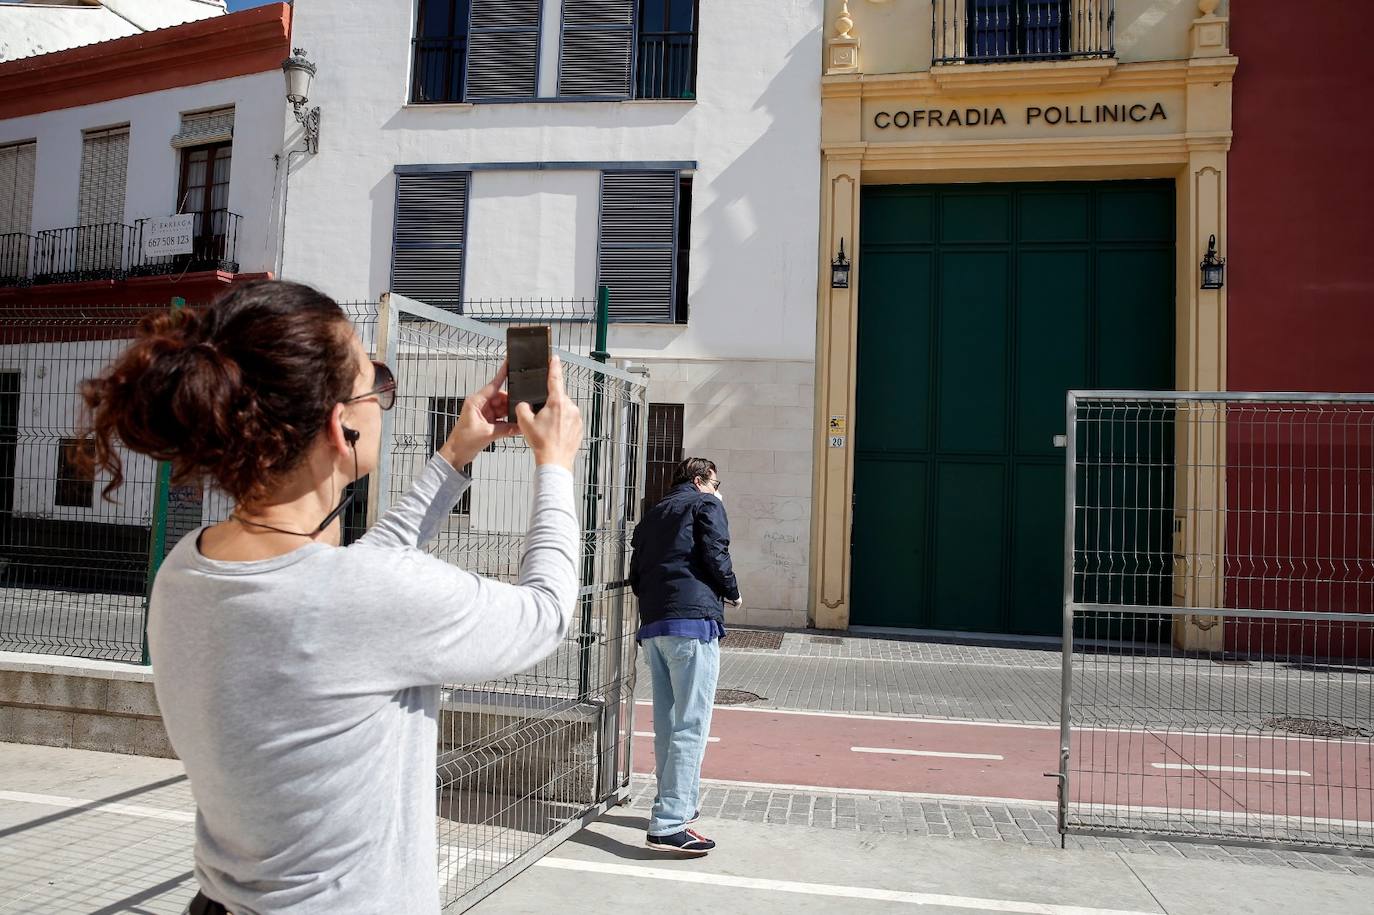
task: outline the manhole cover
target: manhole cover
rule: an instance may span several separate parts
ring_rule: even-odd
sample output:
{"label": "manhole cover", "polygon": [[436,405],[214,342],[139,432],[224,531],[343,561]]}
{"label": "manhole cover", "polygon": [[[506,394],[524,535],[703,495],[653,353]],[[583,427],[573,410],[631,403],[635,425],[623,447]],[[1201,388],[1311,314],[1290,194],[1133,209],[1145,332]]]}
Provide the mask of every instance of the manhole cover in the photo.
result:
{"label": "manhole cover", "polygon": [[1360,737],[1371,736],[1368,732],[1336,722],[1296,717],[1269,718],[1262,723],[1262,728],[1287,731],[1291,733],[1323,738]]}
{"label": "manhole cover", "polygon": [[735,705],[764,700],[766,698],[749,691],[737,689],[718,689],[715,694],[715,704],[722,705]]}
{"label": "manhole cover", "polygon": [[729,629],[721,647],[731,649],[780,650],[785,633],[780,632],[739,629]]}
{"label": "manhole cover", "polygon": [[843,639],[833,636],[811,636],[809,640],[812,644],[843,645]]}

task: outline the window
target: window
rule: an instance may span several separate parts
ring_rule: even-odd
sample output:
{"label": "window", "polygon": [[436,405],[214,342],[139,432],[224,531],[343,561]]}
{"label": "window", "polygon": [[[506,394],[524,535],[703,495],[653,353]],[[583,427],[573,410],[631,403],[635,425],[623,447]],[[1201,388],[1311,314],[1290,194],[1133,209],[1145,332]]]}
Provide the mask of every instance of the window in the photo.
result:
{"label": "window", "polygon": [[[465,399],[460,397],[430,397],[429,416],[430,422],[429,437],[430,453],[435,454],[451,433],[457,422]],[[469,487],[451,512],[456,515],[469,515],[471,506],[471,490]],[[461,470],[470,478],[474,466],[470,463]],[[494,450],[494,446],[489,446],[487,450]]]}
{"label": "window", "polygon": [[694,99],[695,95],[697,32],[696,28],[698,8],[697,0],[639,0],[638,39],[636,62],[636,97],[654,99]]}
{"label": "window", "polygon": [[598,284],[611,288],[611,320],[664,323],[686,321],[686,296],[690,238],[691,177],[674,171],[610,171],[602,173],[598,249]]}
{"label": "window", "polygon": [[85,132],[84,136],[79,189],[79,229],[77,233],[77,264],[80,271],[115,271],[121,268],[127,244],[123,225],[127,174],[129,129],[124,127]]}
{"label": "window", "polygon": [[411,102],[419,104],[431,103],[529,100],[538,96],[538,69],[542,0],[420,0],[413,46]]}
{"label": "window", "polygon": [[56,506],[88,508],[92,507],[94,492],[94,469],[80,459],[90,446],[82,439],[64,438],[59,441],[56,488],[54,501]]}
{"label": "window", "polygon": [[202,262],[218,262],[224,259],[226,237],[228,229],[228,199],[231,163],[231,142],[222,142],[183,149],[178,195],[178,213],[195,213],[193,254],[191,259]]}
{"label": "window", "polygon": [[0,147],[0,285],[10,285],[28,276],[31,245],[33,187],[36,158],[36,141]]}
{"label": "window", "polygon": [[393,235],[391,291],[454,312],[461,311],[469,172],[426,172],[414,174],[398,174]]}
{"label": "window", "polygon": [[683,444],[683,427],[684,407],[680,404],[651,404],[649,410],[647,441],[645,495],[645,509],[651,507],[659,501],[669,492],[677,465],[684,459]]}
{"label": "window", "polygon": [[970,59],[1053,58],[1065,56],[1070,50],[1070,27],[1069,0],[968,0],[968,55]]}

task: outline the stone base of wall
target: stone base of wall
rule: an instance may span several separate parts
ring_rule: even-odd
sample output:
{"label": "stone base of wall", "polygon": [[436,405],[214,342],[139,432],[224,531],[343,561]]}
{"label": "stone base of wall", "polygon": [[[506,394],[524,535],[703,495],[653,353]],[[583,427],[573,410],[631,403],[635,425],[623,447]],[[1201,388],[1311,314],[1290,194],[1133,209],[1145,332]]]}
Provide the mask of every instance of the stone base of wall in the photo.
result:
{"label": "stone base of wall", "polygon": [[29,654],[0,653],[0,741],[168,758],[175,757],[163,726],[154,693],[151,669],[132,665]]}

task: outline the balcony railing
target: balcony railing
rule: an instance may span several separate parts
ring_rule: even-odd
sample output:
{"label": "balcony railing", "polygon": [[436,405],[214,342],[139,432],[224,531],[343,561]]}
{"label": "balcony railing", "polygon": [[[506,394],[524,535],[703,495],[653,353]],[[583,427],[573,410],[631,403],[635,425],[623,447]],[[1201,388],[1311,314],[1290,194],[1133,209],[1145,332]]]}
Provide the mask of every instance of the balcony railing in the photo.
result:
{"label": "balcony railing", "polygon": [[413,40],[411,104],[463,102],[463,98],[466,49],[466,39],[460,36],[452,38],[418,38]]}
{"label": "balcony railing", "polygon": [[695,99],[695,66],[696,36],[691,33],[656,33],[644,32],[639,35],[638,53],[636,67],[636,97],[650,99]]}
{"label": "balcony railing", "polygon": [[24,233],[0,234],[0,287],[123,279],[132,276],[147,276],[208,271],[238,272],[237,247],[241,216],[225,209],[195,216],[191,254],[144,256],[143,236],[148,220],[139,220],[134,226],[112,223],[44,230],[31,235]]}
{"label": "balcony railing", "polygon": [[104,223],[93,225],[46,230],[35,233],[34,282],[39,284],[77,282],[107,279],[124,279],[132,258],[133,227],[120,223]]}
{"label": "balcony railing", "polygon": [[934,0],[932,7],[932,63],[936,65],[1104,58],[1114,57],[1114,0]]}
{"label": "balcony railing", "polygon": [[26,233],[0,233],[0,286],[12,286],[27,285],[32,279],[31,264],[31,259],[34,246],[34,237]]}
{"label": "balcony railing", "polygon": [[239,268],[237,257],[237,239],[241,219],[239,215],[226,210],[215,210],[207,214],[195,213],[192,250],[190,254],[159,256],[143,256],[143,235],[149,219],[137,221],[134,243],[135,261],[128,270],[131,275],[140,276],[216,270],[235,274]]}

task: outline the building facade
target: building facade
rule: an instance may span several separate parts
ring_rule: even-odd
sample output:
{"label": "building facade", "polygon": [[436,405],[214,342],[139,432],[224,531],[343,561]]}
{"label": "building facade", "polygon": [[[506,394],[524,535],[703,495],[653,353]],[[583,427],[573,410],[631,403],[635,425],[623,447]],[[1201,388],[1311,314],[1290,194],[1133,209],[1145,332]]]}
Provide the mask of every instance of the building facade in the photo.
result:
{"label": "building facade", "polygon": [[[1232,84],[1238,60],[1230,54],[1228,9],[1218,0],[1162,4],[1148,0],[832,0],[826,4],[827,44],[823,85],[817,427],[811,611],[815,625],[1048,634],[1061,628],[1063,573],[1063,455],[1054,438],[1064,432],[1064,395],[1068,389],[1227,390],[1227,289],[1199,289],[1198,266],[1212,235],[1226,245]],[[841,244],[852,262],[847,287],[831,281]],[[1196,538],[1185,520],[1174,536]]]}
{"label": "building facade", "polygon": [[[279,210],[287,112],[281,65],[289,52],[290,6],[281,3],[0,63],[0,579],[6,586],[140,592],[146,579],[149,531],[158,470],[153,461],[126,454],[126,485],[115,505],[101,500],[99,479],[79,462],[80,381],[98,373],[126,344],[138,313],[149,306],[207,302],[236,282],[273,275],[279,252]],[[197,487],[173,487],[180,531],[200,523],[203,497]],[[179,225],[175,236],[157,232],[163,220]],[[32,21],[7,14],[6,23]]]}
{"label": "building facade", "polygon": [[479,317],[498,313],[513,301],[591,302],[601,285],[610,288],[612,356],[650,370],[651,481],[684,454],[702,454],[717,461],[732,519],[733,553],[746,604],[733,621],[801,625],[806,621],[814,392],[814,264],[818,227],[821,0],[741,0],[727,4],[674,0],[429,0],[407,3],[296,2],[293,40],[318,67],[309,104],[321,106],[319,152],[298,162],[291,172],[282,276],[316,285],[339,299],[372,299],[385,290]]}

